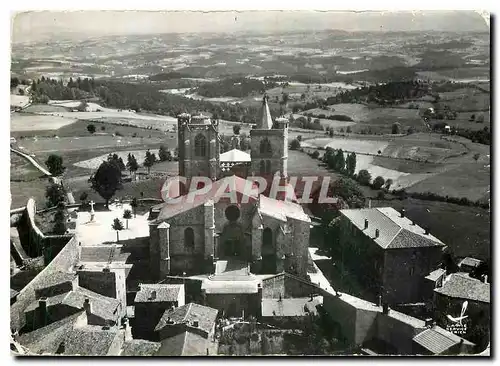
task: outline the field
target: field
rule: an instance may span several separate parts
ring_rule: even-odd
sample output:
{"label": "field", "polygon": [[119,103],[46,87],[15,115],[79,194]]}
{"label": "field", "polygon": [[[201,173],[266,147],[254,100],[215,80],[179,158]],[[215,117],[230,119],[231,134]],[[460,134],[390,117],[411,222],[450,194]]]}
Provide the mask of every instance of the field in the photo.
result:
{"label": "field", "polygon": [[13,132],[40,130],[56,130],[64,126],[74,123],[76,120],[75,118],[71,118],[71,116],[65,117],[46,115],[19,113],[11,113],[11,120],[10,125]]}
{"label": "field", "polygon": [[28,105],[29,103],[29,96],[25,96],[12,94],[10,96],[10,106],[20,108],[22,108]]}
{"label": "field", "polygon": [[[10,155],[10,181],[27,181],[36,180],[44,175],[39,171],[30,163],[25,159],[16,154],[11,152]],[[43,165],[43,161],[39,163]]]}
{"label": "field", "polygon": [[47,178],[41,178],[25,182],[23,181],[10,182],[11,205],[11,209],[25,206],[29,198],[32,197],[35,199],[39,208],[43,208],[45,205],[45,190],[49,183]]}

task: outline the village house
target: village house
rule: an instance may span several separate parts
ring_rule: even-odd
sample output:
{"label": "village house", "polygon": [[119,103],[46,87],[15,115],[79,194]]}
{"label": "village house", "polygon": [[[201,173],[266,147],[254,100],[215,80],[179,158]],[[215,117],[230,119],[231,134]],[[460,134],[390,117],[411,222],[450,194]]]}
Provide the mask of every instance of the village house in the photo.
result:
{"label": "village house", "polygon": [[424,278],[439,265],[445,244],[405,216],[404,211],[398,212],[394,209],[389,207],[372,208],[340,210],[340,219],[337,224],[339,234],[337,253],[340,265],[350,272],[349,276],[354,276],[361,287],[365,297],[374,301],[381,295],[383,302],[390,304],[417,303],[425,300]]}

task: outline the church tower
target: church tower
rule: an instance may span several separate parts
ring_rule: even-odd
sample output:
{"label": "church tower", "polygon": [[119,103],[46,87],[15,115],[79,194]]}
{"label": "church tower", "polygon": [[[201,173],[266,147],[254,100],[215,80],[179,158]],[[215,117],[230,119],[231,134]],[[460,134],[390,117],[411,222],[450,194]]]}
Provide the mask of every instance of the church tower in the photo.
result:
{"label": "church tower", "polygon": [[273,123],[268,104],[268,97],[266,94],[263,98],[261,111],[255,127],[250,131],[251,141],[251,171],[254,175],[271,178],[276,174],[285,179],[288,177],[287,170],[288,148],[288,119],[284,118],[277,118]]}
{"label": "church tower", "polygon": [[183,189],[181,186],[181,194],[185,194],[189,188],[192,177],[197,176],[207,177],[213,181],[217,179],[218,175],[219,157],[219,142],[218,121],[202,115],[192,116],[186,112],[178,116],[178,143],[179,149],[178,153],[179,163],[179,176],[187,178],[187,184]]}

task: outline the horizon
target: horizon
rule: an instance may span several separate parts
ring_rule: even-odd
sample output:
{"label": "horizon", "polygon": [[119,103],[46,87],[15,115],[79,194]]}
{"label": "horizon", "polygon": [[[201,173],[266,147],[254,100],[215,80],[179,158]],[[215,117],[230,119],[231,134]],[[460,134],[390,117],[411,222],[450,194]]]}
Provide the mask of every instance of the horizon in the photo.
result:
{"label": "horizon", "polygon": [[[142,36],[160,34],[277,34],[311,32],[381,33],[450,32],[456,33],[479,32],[484,33],[489,32],[489,19],[474,11],[400,11],[394,12],[372,11],[367,12],[343,11],[216,11],[209,12],[205,11],[93,11],[35,11],[19,12],[11,15],[11,40],[13,44],[33,43],[51,40],[83,40],[99,37]],[[93,22],[88,22],[88,16],[92,16]]]}

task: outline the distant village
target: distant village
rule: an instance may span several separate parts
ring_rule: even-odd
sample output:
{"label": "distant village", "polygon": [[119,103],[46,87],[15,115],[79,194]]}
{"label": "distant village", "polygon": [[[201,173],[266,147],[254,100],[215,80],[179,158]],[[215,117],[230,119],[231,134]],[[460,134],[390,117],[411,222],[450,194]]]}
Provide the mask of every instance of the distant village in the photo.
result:
{"label": "distant village", "polygon": [[[387,207],[341,208],[331,223],[332,231],[326,236],[317,218],[293,196],[275,197],[259,190],[254,177],[279,180],[282,187],[290,185],[288,170],[288,118],[271,116],[268,101],[264,96],[256,126],[250,130],[250,153],[240,150],[237,136],[232,141],[232,149],[220,154],[219,122],[204,115],[179,114],[177,125],[179,176],[187,178],[187,183],[170,184],[164,203],[142,198],[149,211],[137,214],[131,201],[76,203],[68,203],[67,233],[59,235],[45,235],[38,226],[36,201],[28,196],[26,206],[11,212],[11,228],[17,228],[18,237],[11,238],[11,301],[10,306],[11,350],[15,355],[147,356],[312,355],[460,355],[489,354],[490,334],[490,280],[483,270],[485,263],[469,256],[454,264],[447,253],[447,244],[409,218],[405,211]],[[44,267],[27,285],[17,290],[13,288],[34,257],[43,257]],[[178,197],[187,195],[194,177],[209,177],[211,187],[199,186],[194,201],[174,201]],[[118,229],[115,219],[126,217],[127,230]],[[324,240],[330,240],[331,251],[325,251]],[[228,198],[230,192],[237,201]]]}

